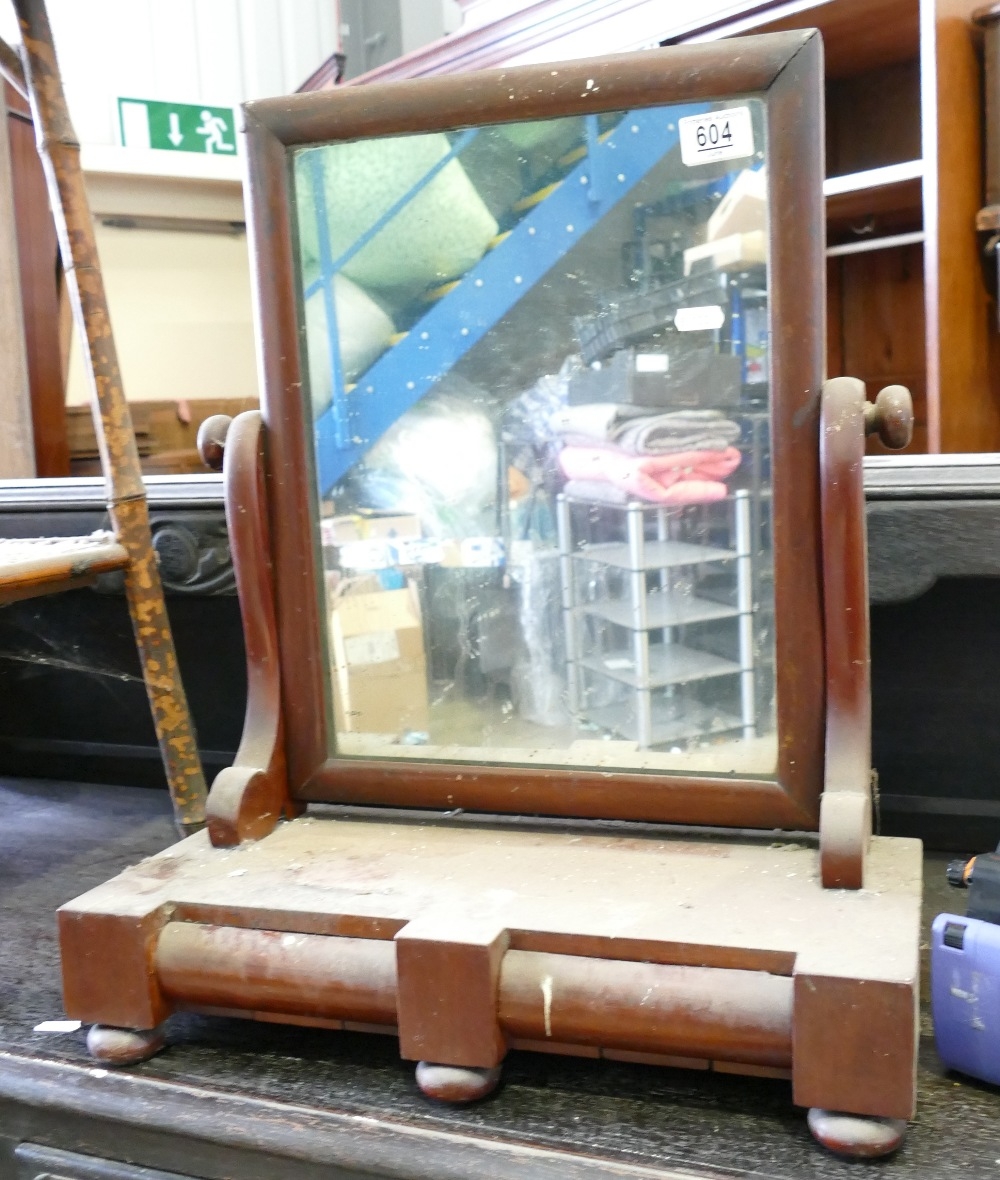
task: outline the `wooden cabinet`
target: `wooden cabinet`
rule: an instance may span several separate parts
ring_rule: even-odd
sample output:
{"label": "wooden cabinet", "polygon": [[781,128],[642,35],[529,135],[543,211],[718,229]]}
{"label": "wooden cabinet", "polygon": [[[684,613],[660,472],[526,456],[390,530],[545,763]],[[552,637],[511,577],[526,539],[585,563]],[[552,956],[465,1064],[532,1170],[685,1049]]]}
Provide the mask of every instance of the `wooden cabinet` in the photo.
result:
{"label": "wooden cabinet", "polygon": [[[917,412],[916,450],[991,451],[1000,447],[995,318],[983,277],[974,218],[982,202],[982,131],[979,36],[970,19],[976,5],[959,0],[829,0],[774,19],[775,8],[762,8],[736,26],[743,32],[775,31],[814,23],[824,34],[827,76],[828,372],[855,374],[874,386],[898,382],[912,388]],[[736,30],[729,23],[693,36],[720,36]]]}
{"label": "wooden cabinet", "polygon": [[[466,26],[456,34],[368,74],[358,81],[417,76],[640,49],[650,46],[818,26],[825,42],[828,245],[828,373],[857,375],[873,386],[899,382],[913,390],[917,416],[914,448],[932,451],[987,451],[1000,449],[1000,350],[991,298],[984,282],[974,218],[983,201],[980,34],[970,19],[980,0],[790,0],[784,3],[709,2],[695,18],[679,15],[678,6],[643,0],[545,0],[524,7],[496,0],[467,4]],[[319,71],[309,82],[312,89],[332,84],[332,71]]]}

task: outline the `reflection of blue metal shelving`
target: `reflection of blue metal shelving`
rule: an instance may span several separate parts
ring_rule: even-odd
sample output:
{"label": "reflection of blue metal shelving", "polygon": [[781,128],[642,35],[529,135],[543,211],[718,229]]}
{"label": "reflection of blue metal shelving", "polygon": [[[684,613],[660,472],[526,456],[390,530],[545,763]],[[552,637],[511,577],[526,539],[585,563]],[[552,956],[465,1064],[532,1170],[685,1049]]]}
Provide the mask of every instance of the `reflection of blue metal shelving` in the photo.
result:
{"label": "reflection of blue metal shelving", "polygon": [[472,348],[616,203],[629,193],[678,142],[677,119],[706,111],[707,105],[686,107],[654,108],[627,113],[610,136],[600,143],[595,134],[588,134],[588,153],[563,181],[512,229],[511,234],[462,278],[461,282],[419,320],[404,339],[391,348],[362,375],[349,395],[335,390],[334,403],[316,421],[317,466],[321,494],[325,496],[374,443]]}

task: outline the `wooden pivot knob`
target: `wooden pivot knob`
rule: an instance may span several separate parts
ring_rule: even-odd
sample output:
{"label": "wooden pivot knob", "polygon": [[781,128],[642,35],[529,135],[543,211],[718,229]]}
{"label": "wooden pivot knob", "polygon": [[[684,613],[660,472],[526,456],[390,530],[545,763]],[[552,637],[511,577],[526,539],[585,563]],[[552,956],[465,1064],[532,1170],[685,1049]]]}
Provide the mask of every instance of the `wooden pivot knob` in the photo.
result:
{"label": "wooden pivot knob", "polygon": [[222,471],[226,435],[232,420],[230,416],[219,414],[209,417],[203,421],[199,428],[197,436],[197,447],[202,460],[211,470]]}
{"label": "wooden pivot knob", "polygon": [[912,441],[914,419],[912,398],[909,390],[899,384],[883,388],[878,394],[874,403],[866,402],[864,409],[866,434],[877,433],[881,442],[890,449],[903,449]]}
{"label": "wooden pivot knob", "polygon": [[982,27],[987,27],[1000,21],[1000,3],[987,4],[973,12],[972,17],[973,22]]}

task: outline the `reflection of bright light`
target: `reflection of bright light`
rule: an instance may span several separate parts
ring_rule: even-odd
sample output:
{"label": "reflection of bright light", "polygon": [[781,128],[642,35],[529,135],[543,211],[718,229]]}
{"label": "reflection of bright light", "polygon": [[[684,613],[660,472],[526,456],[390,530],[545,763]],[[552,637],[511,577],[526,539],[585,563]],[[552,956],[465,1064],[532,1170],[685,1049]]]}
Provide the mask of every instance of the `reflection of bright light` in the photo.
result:
{"label": "reflection of bright light", "polygon": [[445,414],[404,427],[406,439],[396,446],[396,454],[403,457],[403,466],[407,475],[434,491],[447,503],[454,504],[472,495],[481,496],[492,491],[496,478],[492,462],[495,443],[488,420],[467,414],[461,421],[451,421]]}

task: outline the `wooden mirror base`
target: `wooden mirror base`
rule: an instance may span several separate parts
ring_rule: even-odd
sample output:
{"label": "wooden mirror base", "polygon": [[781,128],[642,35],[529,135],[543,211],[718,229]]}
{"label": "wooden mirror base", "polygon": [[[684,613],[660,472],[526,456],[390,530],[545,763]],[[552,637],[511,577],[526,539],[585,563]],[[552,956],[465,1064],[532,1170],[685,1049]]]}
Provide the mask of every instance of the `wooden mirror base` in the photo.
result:
{"label": "wooden mirror base", "polygon": [[[824,889],[816,843],[669,835],[636,830],[614,835],[505,822],[365,816],[325,810],[283,823],[262,840],[219,849],[201,832],[62,907],[59,916],[66,1010],[70,1017],[108,1027],[91,1033],[101,1060],[125,1063],[155,1051],[158,1026],[175,1010],[397,1034],[402,1057],[419,1063],[421,1089],[447,1101],[474,1101],[495,1087],[506,1051],[523,1049],[791,1078],[795,1104],[869,1118],[907,1119],[914,1105],[921,859],[918,841],[872,838],[864,890]],[[815,1132],[829,1146],[854,1134],[844,1121]]]}

